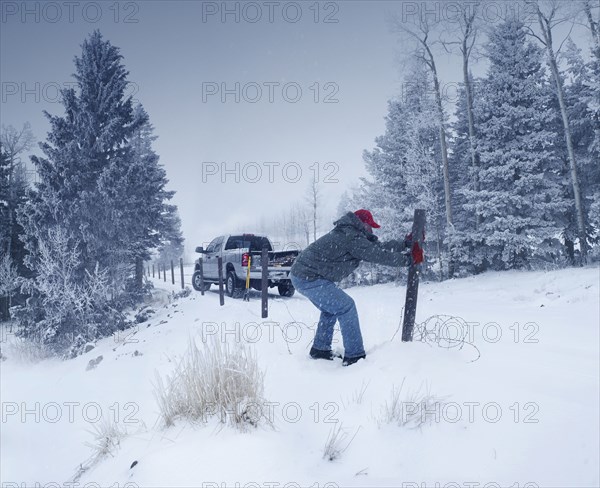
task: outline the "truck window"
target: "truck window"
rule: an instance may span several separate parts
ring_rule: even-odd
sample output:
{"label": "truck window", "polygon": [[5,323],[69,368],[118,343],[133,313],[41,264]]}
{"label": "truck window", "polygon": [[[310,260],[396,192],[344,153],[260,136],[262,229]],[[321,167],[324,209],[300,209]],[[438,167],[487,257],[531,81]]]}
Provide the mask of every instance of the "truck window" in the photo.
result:
{"label": "truck window", "polygon": [[206,250],[206,252],[217,252],[222,242],[223,238],[222,236],[221,236],[214,239],[213,240],[209,245]]}
{"label": "truck window", "polygon": [[271,245],[269,241],[266,237],[262,236],[244,235],[233,235],[235,236],[230,236],[226,243],[225,250],[236,249],[242,249],[249,248],[250,251],[261,251],[263,244],[266,244],[268,251],[272,251]]}

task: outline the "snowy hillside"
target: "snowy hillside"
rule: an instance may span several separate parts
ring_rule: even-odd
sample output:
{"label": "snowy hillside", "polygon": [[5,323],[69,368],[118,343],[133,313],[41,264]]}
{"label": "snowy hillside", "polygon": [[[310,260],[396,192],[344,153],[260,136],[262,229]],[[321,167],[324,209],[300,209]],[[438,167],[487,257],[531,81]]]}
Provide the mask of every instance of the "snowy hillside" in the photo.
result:
{"label": "snowy hillside", "polygon": [[[417,313],[418,323],[436,315],[454,316],[469,323],[467,339],[475,346],[445,348],[423,342],[401,343],[398,330],[406,288],[389,284],[347,290],[357,302],[368,358],[344,369],[339,361],[311,361],[307,355],[318,314],[315,308],[299,293],[287,300],[270,294],[269,324],[261,322],[258,292],[249,302],[228,299],[222,308],[214,288],[203,297],[198,293],[174,300],[170,294],[177,288],[156,279],[155,313],[129,333],[99,342],[93,350],[71,361],[45,360],[35,364],[26,363],[13,335],[1,350],[7,359],[2,362],[2,428],[1,445],[2,487],[54,483],[61,486],[75,476],[79,466],[91,466],[77,481],[82,485],[157,487],[286,486],[445,486],[480,486],[599,487],[599,269],[590,267],[549,272],[507,272],[421,285]],[[165,379],[186,351],[191,337],[199,344],[210,336],[231,342],[250,342],[265,373],[265,392],[274,420],[242,433],[209,417],[205,423],[180,420],[169,429],[162,426],[153,388],[158,376]],[[99,417],[115,419],[126,433],[108,455],[91,464],[94,425]],[[404,427],[386,420],[385,409],[391,407],[392,391],[401,387],[400,400],[407,409],[428,395],[429,409]],[[341,428],[343,452],[333,461],[323,458],[325,442],[336,425]],[[444,335],[456,336],[456,318],[441,328]],[[101,355],[95,368],[88,365]]]}

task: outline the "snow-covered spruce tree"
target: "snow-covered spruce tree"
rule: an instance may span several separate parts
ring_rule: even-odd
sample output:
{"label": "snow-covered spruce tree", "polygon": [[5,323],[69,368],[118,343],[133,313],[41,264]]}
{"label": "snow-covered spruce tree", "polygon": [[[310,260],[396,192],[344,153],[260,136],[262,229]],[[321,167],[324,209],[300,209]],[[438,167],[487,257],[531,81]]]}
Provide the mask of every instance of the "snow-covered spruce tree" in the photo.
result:
{"label": "snow-covered spruce tree", "polygon": [[482,241],[480,261],[495,269],[519,268],[531,264],[532,258],[554,259],[558,250],[558,237],[562,229],[559,220],[569,206],[562,192],[560,177],[561,164],[556,146],[560,135],[555,131],[557,114],[552,105],[552,92],[542,66],[542,55],[539,48],[527,41],[523,24],[516,20],[508,20],[495,27],[490,33],[486,51],[490,65],[483,81],[478,99],[481,109],[477,146],[480,157],[480,165],[477,171],[480,191],[472,190],[465,193],[467,200],[466,208],[479,215],[481,224],[473,237]]}
{"label": "snow-covered spruce tree", "polygon": [[[450,186],[455,189],[452,196],[453,219],[455,231],[451,237],[453,241],[452,249],[457,275],[476,273],[483,271],[481,259],[481,254],[475,251],[482,244],[476,233],[479,225],[477,214],[467,206],[466,191],[474,191],[478,189],[477,172],[480,162],[480,157],[476,147],[471,147],[467,106],[467,92],[463,86],[459,90],[455,114],[456,118],[452,126],[451,152],[449,163]],[[480,113],[478,102],[478,82],[470,76],[471,89],[473,96],[472,110],[474,135],[477,136]]]}
{"label": "snow-covered spruce tree", "polygon": [[380,234],[383,239],[403,239],[405,232],[411,228],[415,208],[424,208],[427,212],[428,237],[426,250],[440,271],[443,263],[447,262],[443,253],[445,222],[444,189],[435,100],[432,95],[431,79],[425,68],[415,64],[403,82],[403,97],[389,101],[385,134],[376,138],[376,147],[371,151],[364,151],[364,161],[373,181],[363,183],[363,190],[368,194],[372,207],[382,221],[384,227]]}
{"label": "snow-covered spruce tree", "polygon": [[[89,341],[108,334],[123,325],[122,308],[132,302],[132,290],[124,276],[132,275],[136,258],[143,258],[160,242],[163,217],[171,209],[164,202],[172,193],[164,191],[166,178],[155,157],[142,157],[131,142],[147,122],[147,115],[142,110],[134,111],[130,97],[125,96],[128,75],[118,49],[103,39],[98,30],[83,42],[81,56],[75,58],[76,87],[62,90],[61,95],[65,113],[62,117],[46,113],[52,127],[45,142],[40,145],[46,157],[32,157],[40,180],[27,203],[18,214],[24,229],[23,239],[29,252],[27,264],[36,275],[26,286],[31,296],[26,307],[19,311],[20,331],[22,336],[35,337],[58,351],[65,351],[75,342]],[[71,256],[69,273],[64,275],[61,284],[47,265],[47,256],[64,250]],[[82,295],[75,302],[86,304],[70,314],[58,314],[53,311],[61,310],[63,297],[60,293],[51,291],[54,286],[64,287]]]}
{"label": "snow-covered spruce tree", "polygon": [[115,281],[120,280],[127,291],[122,298],[135,300],[143,288],[143,261],[149,259],[151,251],[159,249],[169,241],[182,246],[183,241],[176,206],[167,203],[175,193],[166,189],[167,180],[165,170],[159,163],[159,157],[152,148],[152,142],[157,138],[153,134],[153,126],[148,122],[149,118],[142,106],[138,105],[133,110],[134,120],[144,121],[134,131],[129,141],[130,161],[126,166],[115,161],[108,165],[98,180],[99,191],[105,201],[119,203],[112,207],[112,219],[116,224],[108,229],[111,247],[109,255],[111,260],[110,270],[115,270],[124,265],[127,272],[125,276],[130,277],[131,266],[135,265],[134,279],[122,282],[123,276],[115,274]]}

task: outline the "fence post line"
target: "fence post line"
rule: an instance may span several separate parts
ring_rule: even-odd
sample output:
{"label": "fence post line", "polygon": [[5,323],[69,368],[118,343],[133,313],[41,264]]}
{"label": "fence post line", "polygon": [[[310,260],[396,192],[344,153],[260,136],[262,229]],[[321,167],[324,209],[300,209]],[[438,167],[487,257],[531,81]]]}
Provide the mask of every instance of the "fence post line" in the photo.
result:
{"label": "fence post line", "polygon": [[175,284],[174,269],[174,265],[173,260],[170,260],[171,272],[172,283],[173,285]]}
{"label": "fence post line", "polygon": [[155,272],[154,263],[152,263],[152,276],[154,279],[155,275]]}
{"label": "fence post line", "polygon": [[163,281],[166,282],[166,266],[163,262]]}

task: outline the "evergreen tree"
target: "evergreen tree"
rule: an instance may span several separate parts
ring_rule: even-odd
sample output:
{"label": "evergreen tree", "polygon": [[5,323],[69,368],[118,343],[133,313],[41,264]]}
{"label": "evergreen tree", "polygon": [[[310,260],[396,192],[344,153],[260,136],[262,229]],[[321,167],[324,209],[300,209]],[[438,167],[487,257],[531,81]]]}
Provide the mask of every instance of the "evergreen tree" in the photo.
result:
{"label": "evergreen tree", "polygon": [[[482,244],[482,240],[478,233],[479,221],[477,213],[468,205],[467,192],[478,190],[478,170],[480,163],[480,156],[475,147],[474,159],[471,153],[471,145],[468,122],[467,105],[467,92],[465,87],[460,87],[458,94],[458,99],[455,112],[456,118],[452,126],[454,136],[451,145],[450,172],[451,186],[456,189],[453,193],[453,204],[455,232],[451,237],[453,245],[451,247],[458,275],[476,273],[483,271],[482,253],[476,251]],[[478,101],[480,83],[470,75],[471,90],[473,95],[473,113],[474,134],[477,138],[481,113]]]}
{"label": "evergreen tree", "polygon": [[[476,147],[474,153],[474,162],[471,153],[471,146],[469,138],[469,132],[467,108],[467,92],[464,86],[461,86],[458,92],[458,97],[455,112],[455,120],[452,126],[453,133],[452,148],[452,154],[450,170],[451,184],[459,190],[453,193],[453,208],[456,207],[455,227],[461,231],[477,229],[477,218],[474,212],[467,210],[464,206],[466,202],[464,190],[477,190],[477,170],[480,158]],[[473,111],[474,133],[476,140],[478,135],[478,125],[481,120],[481,110],[478,101],[481,83],[470,74],[469,79],[473,96]]]}
{"label": "evergreen tree", "polygon": [[3,255],[8,252],[8,240],[10,239],[9,230],[9,212],[10,188],[9,184],[10,172],[10,164],[8,158],[5,153],[0,142],[0,251]]}
{"label": "evergreen tree", "polygon": [[478,214],[481,222],[475,237],[484,243],[480,259],[498,269],[523,267],[528,264],[533,256],[551,259],[556,252],[557,238],[562,228],[558,222],[568,206],[563,194],[560,179],[561,162],[557,150],[556,112],[551,106],[553,96],[542,66],[541,50],[526,40],[524,25],[519,20],[509,20],[500,24],[491,31],[486,50],[490,65],[478,100],[482,110],[477,145],[480,157],[480,165],[477,171],[480,191],[470,190],[465,193],[467,200],[466,209]]}
{"label": "evergreen tree", "polygon": [[[8,313],[9,301],[8,294],[12,291],[12,287],[10,283],[12,276],[11,272],[14,268],[13,262],[9,254],[10,224],[9,208],[10,204],[9,182],[10,164],[7,156],[4,151],[0,141],[0,320],[4,320],[8,319]],[[6,268],[6,272],[2,271]]]}
{"label": "evergreen tree", "polygon": [[[27,264],[36,274],[26,287],[32,298],[20,312],[21,334],[35,337],[59,350],[74,347],[74,354],[80,344],[110,333],[123,325],[122,309],[139,298],[140,282],[133,275],[135,264],[148,257],[151,250],[159,246],[174,209],[165,203],[173,194],[164,189],[167,182],[164,170],[158,163],[158,157],[150,147],[152,129],[142,108],[133,109],[131,98],[125,96],[128,75],[118,48],[103,39],[99,31],[95,31],[83,43],[81,56],[75,58],[76,87],[60,91],[66,114],[60,117],[46,113],[52,127],[45,142],[40,145],[46,157],[31,157],[40,179],[30,201],[18,213],[24,229],[24,238],[29,254]],[[75,307],[64,309],[67,290]],[[62,279],[64,293],[55,290]],[[53,261],[62,262],[60,269],[53,266]]]}
{"label": "evergreen tree", "polygon": [[164,246],[168,242],[182,246],[183,242],[176,206],[167,203],[175,193],[166,189],[167,181],[165,169],[159,164],[159,157],[152,148],[152,143],[157,138],[153,133],[153,126],[148,122],[149,118],[142,105],[134,107],[134,119],[144,121],[133,133],[129,141],[130,163],[124,166],[119,160],[112,161],[101,175],[98,182],[99,192],[107,205],[111,205],[114,225],[108,227],[110,247],[109,254],[112,262],[111,269],[120,264],[135,265],[135,280],[129,283],[129,290],[138,293],[142,290],[143,261],[149,259],[152,251]]}
{"label": "evergreen tree", "polygon": [[431,76],[423,66],[414,65],[405,79],[402,97],[389,101],[385,133],[376,139],[376,147],[371,151],[365,151],[364,160],[373,181],[363,181],[360,190],[383,223],[380,235],[383,239],[403,239],[406,232],[411,228],[415,208],[424,208],[427,212],[427,223],[431,261],[436,259],[442,270],[442,263],[448,262],[443,250],[446,226],[444,182],[436,104],[433,94]]}
{"label": "evergreen tree", "polygon": [[388,230],[381,235],[387,238],[400,238],[404,228],[410,228],[415,207],[421,205],[428,209],[433,209],[438,199],[423,195],[422,190],[443,191],[439,186],[440,157],[438,136],[434,116],[436,109],[432,95],[430,77],[423,67],[415,65],[404,80],[402,97],[389,100],[385,134],[376,138],[376,147],[371,151],[365,151],[363,155],[367,170],[371,175],[373,185],[363,182],[363,186],[370,195],[373,208],[377,209]]}
{"label": "evergreen tree", "polygon": [[159,252],[159,260],[162,262],[170,262],[171,260],[176,261],[183,257],[184,251],[184,240],[181,229],[181,220],[177,213],[170,213],[169,233],[165,234],[165,238],[160,247]]}

